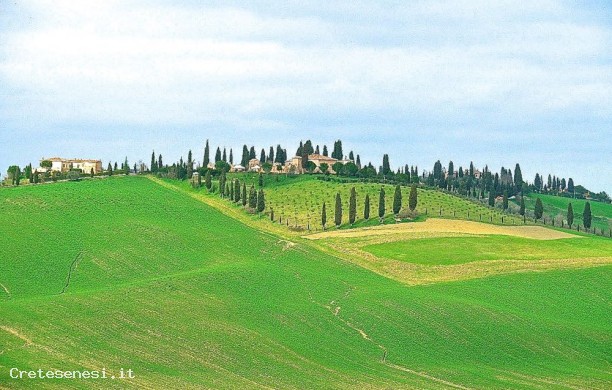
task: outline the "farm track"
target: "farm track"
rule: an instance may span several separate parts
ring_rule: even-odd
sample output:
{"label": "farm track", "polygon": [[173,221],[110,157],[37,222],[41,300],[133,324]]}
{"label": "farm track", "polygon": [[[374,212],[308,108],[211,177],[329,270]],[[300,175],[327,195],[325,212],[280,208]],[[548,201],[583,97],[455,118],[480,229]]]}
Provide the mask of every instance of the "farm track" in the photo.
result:
{"label": "farm track", "polygon": [[83,252],[81,250],[76,256],[69,268],[69,269],[65,285],[60,293],[60,295],[65,293],[69,286],[71,280],[72,274],[76,269],[78,267],[78,263],[82,260],[83,256]]}

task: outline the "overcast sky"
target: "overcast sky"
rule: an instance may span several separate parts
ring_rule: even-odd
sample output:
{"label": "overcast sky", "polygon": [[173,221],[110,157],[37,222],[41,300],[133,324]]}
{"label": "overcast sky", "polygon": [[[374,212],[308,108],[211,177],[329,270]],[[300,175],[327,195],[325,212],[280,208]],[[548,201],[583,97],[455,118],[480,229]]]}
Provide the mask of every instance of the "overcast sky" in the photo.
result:
{"label": "overcast sky", "polygon": [[526,179],[532,181],[536,172],[572,178],[596,191],[612,192],[612,9],[611,1],[562,2],[548,1],[455,1],[451,2],[417,1],[378,2],[354,0],[346,2],[280,1],[235,2],[163,1],[42,1],[0,0],[0,170],[4,174],[9,164],[37,163],[42,156],[101,158],[105,164],[110,160],[148,161],[152,149],[162,153],[166,162],[185,156],[189,148],[200,161],[207,137],[213,145],[232,147],[238,156],[244,143],[257,146],[257,150],[281,143],[293,155],[301,138],[331,147],[337,138],[367,161],[380,165],[383,153],[389,153],[393,168],[408,162],[430,170],[436,160],[467,166],[513,167],[519,161]]}

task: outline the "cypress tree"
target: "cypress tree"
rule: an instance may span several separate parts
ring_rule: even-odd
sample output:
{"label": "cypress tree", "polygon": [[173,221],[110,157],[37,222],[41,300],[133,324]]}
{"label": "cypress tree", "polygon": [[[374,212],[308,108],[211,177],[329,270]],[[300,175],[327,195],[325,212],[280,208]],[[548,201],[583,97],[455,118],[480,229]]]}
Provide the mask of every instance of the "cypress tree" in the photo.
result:
{"label": "cypress tree", "polygon": [[506,210],[508,209],[508,194],[507,190],[505,190],[503,196],[503,209]]}
{"label": "cypress tree", "polygon": [[210,154],[209,145],[209,141],[207,138],[204,152],[203,163],[203,167],[205,167],[206,168],[210,161]]}
{"label": "cypress tree", "polygon": [[265,197],[263,189],[260,189],[258,193],[257,200],[257,212],[261,213],[262,212],[264,211],[265,207]]}
{"label": "cypress tree", "polygon": [[258,185],[261,189],[264,185],[264,181],[262,173],[259,173],[258,178]]}
{"label": "cypress tree", "polygon": [[163,163],[162,154],[159,154],[158,158],[158,162],[157,167],[158,170],[163,168],[164,167]]}
{"label": "cypress tree", "polygon": [[243,182],[242,191],[241,190],[242,196],[242,203],[243,207],[246,207],[247,203],[247,195],[246,182],[247,181]]}
{"label": "cypress tree", "polygon": [[453,161],[451,161],[449,162],[448,171],[448,177],[450,177],[450,178],[454,177],[454,165]]}
{"label": "cypress tree", "polygon": [[322,151],[323,156],[326,156],[327,158],[328,154],[328,150],[326,145],[323,145],[323,153]]}
{"label": "cypress tree", "polygon": [[222,157],[222,160],[223,162],[227,162],[227,158],[226,149],[224,146]]}
{"label": "cypress tree", "polygon": [[247,145],[243,145],[242,157],[241,161],[241,165],[246,168],[247,166],[248,168],[249,156],[249,151]]}
{"label": "cypress tree", "polygon": [[495,198],[493,190],[490,190],[489,192],[488,201],[488,205],[492,207],[495,205]]}
{"label": "cypress tree", "polygon": [[229,197],[230,195],[230,188],[229,183],[226,183],[225,186],[224,195]]}
{"label": "cypress tree", "polygon": [[325,230],[327,221],[326,207],[326,203],[324,201],[322,208],[321,217],[321,221],[323,229]]}
{"label": "cypress tree", "polygon": [[198,180],[197,182],[198,188],[201,188],[202,184],[202,179],[201,175],[198,174]]}
{"label": "cypress tree", "polygon": [[573,208],[571,203],[568,204],[567,215],[567,222],[570,228],[570,230],[572,226],[574,221],[574,217]]}
{"label": "cypress tree", "polygon": [[190,179],[192,178],[193,174],[193,161],[192,152],[190,149],[188,153],[187,164],[187,178]]}
{"label": "cypress tree", "polygon": [[268,160],[266,161],[270,161],[268,162],[273,163],[275,158],[274,153],[274,149],[271,145],[269,151]]}
{"label": "cypress tree", "polygon": [[352,187],[350,192],[349,211],[349,222],[352,226],[353,225],[356,219],[356,192],[355,187]]}
{"label": "cypress tree", "polygon": [[381,222],[382,224],[385,214],[385,192],[383,187],[382,186],[379,195],[379,201],[378,214]]}
{"label": "cypress tree", "polygon": [[399,213],[401,209],[402,203],[402,196],[401,189],[400,185],[397,185],[395,189],[394,197],[393,202],[393,213],[394,213],[396,217]]}
{"label": "cypress tree", "polygon": [[[153,173],[157,172],[157,165],[156,167],[157,160],[156,162],[155,152],[153,151],[151,158],[151,164],[150,171]],[[110,162],[109,165],[110,167]]]}
{"label": "cypress tree", "polygon": [[388,154],[383,154],[382,174],[385,175],[389,174],[391,170],[390,167],[389,158]]}
{"label": "cypress tree", "polygon": [[215,154],[215,163],[216,163],[222,160],[222,158],[221,151],[219,147],[218,146]]}
{"label": "cypress tree", "polygon": [[590,204],[587,200],[583,213],[583,226],[588,230],[591,226],[592,221],[592,217]]}
{"label": "cypress tree", "polygon": [[519,214],[522,216],[526,215],[525,214],[525,205],[524,196],[521,196],[520,207]]}
{"label": "cypress tree", "polygon": [[568,180],[567,187],[567,191],[572,194],[575,195],[575,193],[574,182],[572,178],[569,178]]}
{"label": "cypress tree", "polygon": [[537,198],[534,211],[534,215],[536,219],[536,220],[542,218],[543,214],[543,206],[542,202],[540,198]]}
{"label": "cypress tree", "polygon": [[235,192],[234,194],[235,187],[233,183],[230,186],[228,183],[229,187],[229,198],[231,202],[235,201]]}
{"label": "cypress tree", "polygon": [[335,216],[334,220],[336,227],[340,226],[342,222],[342,206],[340,193],[337,193],[337,194],[335,198]]}
{"label": "cypress tree", "polygon": [[208,190],[211,190],[212,185],[212,181],[210,169],[209,168],[206,172],[205,177],[205,185]]}
{"label": "cypress tree", "polygon": [[417,203],[417,189],[416,185],[412,184],[411,189],[409,196],[409,207],[411,211],[414,211],[416,209]]}
{"label": "cypress tree", "polygon": [[94,176],[94,170],[92,167],[90,170],[90,177],[93,178]]}
{"label": "cypress tree", "polygon": [[241,189],[240,182],[239,180],[235,180],[234,187],[235,187],[234,192],[234,200],[237,204],[241,199]]}
{"label": "cypress tree", "polygon": [[263,163],[267,161],[266,160],[265,150],[262,148],[260,155],[260,163],[263,164]]}
{"label": "cypress tree", "polygon": [[369,220],[370,212],[370,201],[369,194],[366,194],[364,208],[364,218],[367,222]]}
{"label": "cypress tree", "polygon": [[107,172],[108,176],[112,176],[113,172],[113,169],[111,164],[110,162],[108,163]]}
{"label": "cypress tree", "polygon": [[250,150],[249,151],[249,160],[257,158],[256,157],[256,152],[254,146],[251,146]]}
{"label": "cypress tree", "polygon": [[232,148],[230,148],[229,157],[229,163],[233,165],[234,160],[233,159],[233,152]]}
{"label": "cypress tree", "polygon": [[253,185],[250,189],[249,192],[249,208],[254,209],[256,209],[257,205],[257,193]]}

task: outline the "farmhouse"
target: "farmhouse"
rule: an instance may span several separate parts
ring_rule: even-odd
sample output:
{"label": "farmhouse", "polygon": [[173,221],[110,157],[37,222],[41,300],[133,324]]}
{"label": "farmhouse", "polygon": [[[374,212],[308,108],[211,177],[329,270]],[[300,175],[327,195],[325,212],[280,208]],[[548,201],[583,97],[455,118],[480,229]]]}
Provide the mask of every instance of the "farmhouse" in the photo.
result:
{"label": "farmhouse", "polygon": [[[43,158],[41,160],[41,167],[48,168],[52,171],[60,172],[64,173],[73,170],[80,170],[84,173],[90,173],[93,168],[94,175],[102,172],[102,161],[93,159],[67,159],[56,157],[47,159]],[[49,168],[48,166],[50,161],[51,165]]]}

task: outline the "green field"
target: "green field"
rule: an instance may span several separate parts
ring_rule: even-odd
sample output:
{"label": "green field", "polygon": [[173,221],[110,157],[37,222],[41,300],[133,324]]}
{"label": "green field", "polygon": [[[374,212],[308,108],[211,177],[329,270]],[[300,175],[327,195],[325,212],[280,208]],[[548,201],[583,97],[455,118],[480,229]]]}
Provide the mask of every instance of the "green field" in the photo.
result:
{"label": "green field", "polygon": [[[532,194],[525,198],[526,207],[533,210],[537,198],[541,198],[544,208],[544,215],[551,219],[553,218],[566,220],[568,204],[572,203],[574,214],[574,225],[579,224],[582,229],[582,215],[586,202],[585,200],[568,198],[556,196],[540,194]],[[604,229],[609,232],[612,228],[612,204],[602,203],[603,202],[590,201],[592,216],[592,226],[598,229]]]}
{"label": "green field", "polygon": [[[343,224],[346,228],[349,223],[348,217],[350,190],[355,186],[357,195],[357,220],[355,227],[378,225],[378,209],[379,193],[382,186],[385,190],[386,215],[385,222],[391,224],[394,220],[392,209],[395,186],[356,182],[350,183],[317,180],[317,176],[309,175],[288,176],[282,175],[266,175],[264,185],[267,210],[274,209],[275,220],[291,227],[299,227],[313,231],[321,230],[321,211],[323,203],[327,203],[328,227],[334,227],[334,215],[335,195],[340,192],[343,206]],[[418,196],[417,213],[422,216],[453,218],[502,224],[511,225],[524,224],[520,216],[508,215],[496,209],[439,191],[418,188]],[[229,176],[256,186],[258,175],[254,174],[234,174]],[[400,214],[407,212],[410,187],[402,187],[402,210]],[[363,213],[366,193],[370,195],[370,221],[364,221]]]}
{"label": "green field", "polygon": [[362,249],[379,257],[399,260],[417,264],[434,265],[460,264],[474,261],[491,260],[520,260],[561,259],[609,256],[612,251],[612,240],[606,238],[578,239],[538,240],[524,238],[492,235],[481,237],[448,237],[443,239],[437,238],[426,238],[367,245]]}
{"label": "green field", "polygon": [[[611,265],[533,273],[493,274],[488,277],[412,287],[380,275],[334,255],[301,238],[270,233],[265,220],[224,209],[227,202],[172,182],[158,182],[142,177],[123,177],[100,180],[0,189],[0,388],[308,388],[611,388],[612,376],[609,359],[612,352],[610,314],[612,291]],[[134,380],[14,380],[7,373],[12,366],[22,369],[106,369],[115,374],[120,367],[134,369]],[[588,237],[556,241],[566,251],[598,253],[609,249],[603,239]],[[491,247],[491,256],[502,258],[507,249],[500,245]],[[313,198],[327,183],[312,182],[313,188]]]}

